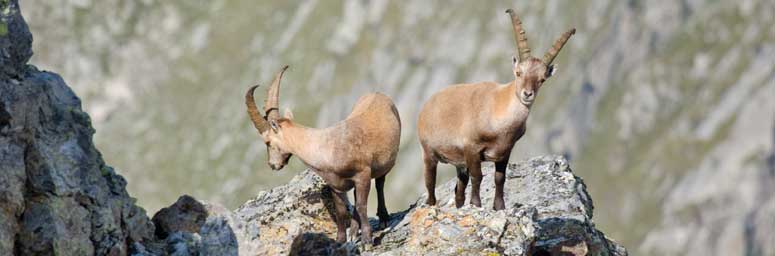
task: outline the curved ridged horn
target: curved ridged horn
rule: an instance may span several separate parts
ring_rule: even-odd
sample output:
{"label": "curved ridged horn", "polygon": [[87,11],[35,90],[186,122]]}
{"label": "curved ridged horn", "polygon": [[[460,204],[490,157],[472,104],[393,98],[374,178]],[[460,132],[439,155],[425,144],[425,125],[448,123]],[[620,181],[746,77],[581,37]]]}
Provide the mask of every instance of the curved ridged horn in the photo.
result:
{"label": "curved ridged horn", "polygon": [[546,64],[544,65],[549,65],[552,63],[556,56],[566,43],[569,38],[574,34],[575,34],[576,30],[577,29],[573,28],[572,29],[566,32],[558,39],[557,39],[552,47],[545,55],[542,61]]}
{"label": "curved ridged horn", "polygon": [[245,96],[245,102],[247,109],[248,114],[256,129],[258,129],[260,133],[262,133],[270,128],[269,123],[259,113],[253,97],[254,91],[259,85],[255,85],[250,88],[247,92]]}
{"label": "curved ridged horn", "polygon": [[526,61],[530,56],[530,49],[527,40],[526,33],[522,27],[522,23],[515,11],[511,9],[507,9],[506,12],[510,15],[512,22],[514,32],[514,36],[520,61]]}
{"label": "curved ridged horn", "polygon": [[279,110],[279,90],[280,82],[282,78],[283,74],[289,67],[288,64],[282,68],[282,70],[277,73],[271,85],[268,89],[264,107],[265,112],[268,119],[276,119],[280,117]]}

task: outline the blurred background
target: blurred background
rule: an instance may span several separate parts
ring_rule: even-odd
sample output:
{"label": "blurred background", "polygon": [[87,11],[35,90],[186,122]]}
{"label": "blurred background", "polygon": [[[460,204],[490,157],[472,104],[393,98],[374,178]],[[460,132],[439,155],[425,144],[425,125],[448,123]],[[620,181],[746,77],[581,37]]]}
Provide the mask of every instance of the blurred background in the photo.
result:
{"label": "blurred background", "polygon": [[[325,127],[345,118],[359,95],[377,90],[394,98],[403,121],[401,153],[387,180],[388,209],[399,212],[423,193],[421,154],[414,129],[420,105],[436,91],[455,83],[482,81],[511,82],[511,60],[515,47],[507,8],[514,8],[522,17],[534,54],[541,56],[561,33],[574,26],[578,29],[555,61],[559,72],[543,86],[529,120],[527,133],[517,144],[511,159],[517,161],[544,154],[562,154],[569,158],[574,172],[585,180],[596,207],[594,219],[598,228],[636,254],[775,254],[775,29],[775,2],[767,0],[717,1],[688,0],[618,1],[595,0],[577,1],[389,1],[385,0],[307,1],[187,0],[25,0],[21,7],[34,35],[34,56],[30,63],[60,73],[82,99],[96,129],[95,140],[106,161],[129,181],[128,190],[150,214],[187,194],[234,208],[263,190],[286,183],[305,166],[295,159],[281,172],[272,172],[265,162],[265,147],[247,117],[242,97],[249,86],[258,83],[267,85],[282,65],[291,65],[282,84],[280,105],[293,109],[297,122],[314,127]],[[439,183],[453,177],[454,170],[446,165],[439,172]],[[259,90],[259,103],[266,93]]]}

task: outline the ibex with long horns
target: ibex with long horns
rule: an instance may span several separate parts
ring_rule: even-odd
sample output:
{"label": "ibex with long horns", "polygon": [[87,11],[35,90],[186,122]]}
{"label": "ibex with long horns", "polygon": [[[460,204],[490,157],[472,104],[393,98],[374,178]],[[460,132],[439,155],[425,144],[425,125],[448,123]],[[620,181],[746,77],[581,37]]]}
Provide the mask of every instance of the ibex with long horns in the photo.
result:
{"label": "ibex with long horns", "polygon": [[435,94],[425,103],[419,115],[418,126],[418,136],[422,146],[425,169],[425,183],[428,193],[427,204],[436,205],[435,189],[437,162],[453,164],[457,169],[456,206],[461,207],[465,200],[465,190],[470,178],[472,182],[470,203],[481,208],[479,191],[482,178],[481,164],[484,160],[496,163],[495,182],[496,190],[493,208],[497,210],[504,209],[503,188],[505,180],[505,172],[511,151],[516,141],[522,137],[526,130],[527,118],[538,91],[546,79],[552,76],[557,69],[551,63],[569,38],[576,32],[574,28],[560,36],[542,60],[531,56],[526,36],[519,18],[513,10],[508,8],[507,12],[511,17],[519,58],[513,57],[513,73],[515,80],[506,84],[487,82],[454,85]]}
{"label": "ibex with long horns", "polygon": [[378,215],[381,225],[386,226],[389,216],[385,203],[383,189],[386,175],[394,165],[398,150],[401,126],[398,112],[392,101],[388,96],[378,93],[367,94],[359,99],[348,117],[330,127],[319,129],[305,127],[294,122],[291,114],[288,110],[283,118],[278,115],[280,81],[287,65],[275,77],[269,89],[264,108],[266,116],[260,115],[252,95],[258,85],[251,87],[245,97],[249,117],[260,134],[268,149],[268,165],[275,170],[280,170],[286,165],[290,156],[295,155],[325,180],[335,193],[334,200],[336,211],[337,241],[342,242],[346,241],[346,226],[348,218],[346,192],[354,187],[355,207],[350,231],[354,239],[359,225],[364,244],[371,244],[371,230],[367,216],[367,201],[372,179],[376,179],[376,187],[378,195]]}

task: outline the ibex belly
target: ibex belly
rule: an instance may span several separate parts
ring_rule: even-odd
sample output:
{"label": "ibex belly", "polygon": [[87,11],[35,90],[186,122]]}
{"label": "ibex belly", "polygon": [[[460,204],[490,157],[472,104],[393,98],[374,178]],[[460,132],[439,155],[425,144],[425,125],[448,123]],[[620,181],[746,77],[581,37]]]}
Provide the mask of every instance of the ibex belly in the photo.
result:
{"label": "ibex belly", "polygon": [[505,147],[498,145],[493,146],[495,147],[491,147],[485,148],[485,149],[482,155],[483,155],[483,161],[499,162],[509,155],[510,155],[512,147]]}
{"label": "ibex belly", "polygon": [[348,191],[354,187],[354,182],[349,178],[343,178],[335,172],[327,172],[315,170],[316,174],[318,174],[326,183],[328,185],[336,192],[344,192]]}
{"label": "ibex belly", "polygon": [[445,163],[453,165],[459,167],[465,167],[466,163],[465,162],[465,157],[464,152],[462,147],[450,146],[438,146],[440,147],[433,148],[432,151],[434,155],[433,158],[441,163]]}

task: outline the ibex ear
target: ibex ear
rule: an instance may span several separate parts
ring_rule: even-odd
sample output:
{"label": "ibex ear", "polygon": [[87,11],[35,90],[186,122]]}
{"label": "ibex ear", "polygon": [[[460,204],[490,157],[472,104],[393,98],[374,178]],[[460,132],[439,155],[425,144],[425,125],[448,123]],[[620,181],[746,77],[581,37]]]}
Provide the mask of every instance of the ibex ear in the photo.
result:
{"label": "ibex ear", "polygon": [[295,119],[294,118],[293,114],[291,110],[292,109],[286,108],[284,110],[284,118],[291,120]]}
{"label": "ibex ear", "polygon": [[512,56],[512,70],[515,76],[520,77],[521,75],[519,71],[517,70],[518,68],[518,59],[514,56]]}
{"label": "ibex ear", "polygon": [[547,67],[546,79],[552,76],[556,73],[557,69],[555,65],[553,64],[552,64]]}

